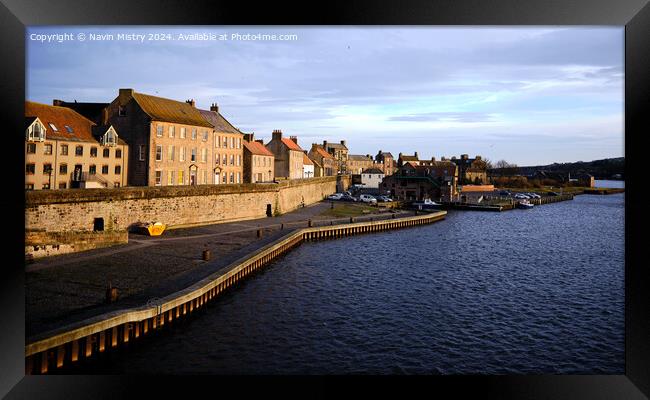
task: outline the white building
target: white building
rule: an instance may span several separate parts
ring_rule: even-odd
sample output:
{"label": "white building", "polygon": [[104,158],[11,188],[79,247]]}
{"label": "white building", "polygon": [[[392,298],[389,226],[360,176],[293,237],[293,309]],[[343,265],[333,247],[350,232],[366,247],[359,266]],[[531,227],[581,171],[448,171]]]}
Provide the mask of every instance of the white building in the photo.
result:
{"label": "white building", "polygon": [[303,156],[303,178],[313,178],[314,176],[315,168],[314,164],[309,157],[305,154]]}
{"label": "white building", "polygon": [[379,184],[383,181],[385,175],[383,171],[377,168],[368,168],[370,169],[363,170],[361,174],[361,182],[364,188],[379,188]]}

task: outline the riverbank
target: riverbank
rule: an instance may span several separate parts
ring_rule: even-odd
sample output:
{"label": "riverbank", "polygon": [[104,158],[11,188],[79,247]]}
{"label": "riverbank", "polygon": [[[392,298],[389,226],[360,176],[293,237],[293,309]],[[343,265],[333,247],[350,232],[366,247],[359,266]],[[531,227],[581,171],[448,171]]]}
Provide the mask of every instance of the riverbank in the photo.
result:
{"label": "riverbank", "polygon": [[82,357],[91,357],[93,353],[101,353],[110,347],[116,347],[120,343],[124,344],[187,314],[200,307],[217,295],[242,279],[306,240],[332,238],[428,224],[443,219],[447,213],[443,211],[433,214],[397,218],[395,214],[387,214],[380,221],[372,218],[368,221],[358,222],[351,218],[348,224],[334,225],[332,221],[328,226],[316,227],[314,221],[310,220],[308,228],[297,229],[264,246],[258,250],[239,259],[187,288],[178,290],[162,298],[152,298],[144,304],[127,308],[121,303],[121,309],[105,312],[86,319],[65,325],[51,331],[28,338],[26,348],[26,373],[46,373],[51,369],[61,368],[65,364],[74,363]]}

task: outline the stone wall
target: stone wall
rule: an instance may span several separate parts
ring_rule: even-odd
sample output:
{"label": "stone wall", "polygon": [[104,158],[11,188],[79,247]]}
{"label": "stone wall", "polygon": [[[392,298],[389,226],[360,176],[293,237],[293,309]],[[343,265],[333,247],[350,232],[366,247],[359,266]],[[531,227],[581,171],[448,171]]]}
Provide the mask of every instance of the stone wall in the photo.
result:
{"label": "stone wall", "polygon": [[96,219],[101,218],[106,231],[126,231],[138,222],[159,221],[172,228],[227,222],[266,217],[269,204],[273,214],[281,214],[319,201],[336,191],[336,177],[314,178],[284,181],[279,183],[259,184],[181,186],[145,187],[131,187],[108,189],[63,190],[35,191],[26,193],[25,218],[26,231],[63,232],[88,232],[94,229]]}
{"label": "stone wall", "polygon": [[27,260],[43,257],[63,254],[88,250],[98,248],[127,243],[129,234],[125,231],[82,232],[50,232],[32,231],[26,232],[25,241],[25,255]]}

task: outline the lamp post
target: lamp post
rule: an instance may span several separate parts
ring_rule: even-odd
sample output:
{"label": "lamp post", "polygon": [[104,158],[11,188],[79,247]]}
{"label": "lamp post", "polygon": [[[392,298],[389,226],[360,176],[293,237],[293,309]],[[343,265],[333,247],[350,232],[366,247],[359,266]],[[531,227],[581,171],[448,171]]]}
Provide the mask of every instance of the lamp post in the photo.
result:
{"label": "lamp post", "polygon": [[51,189],[51,181],[52,171],[52,167],[51,165],[47,165],[45,168],[45,171],[48,175],[48,189]]}

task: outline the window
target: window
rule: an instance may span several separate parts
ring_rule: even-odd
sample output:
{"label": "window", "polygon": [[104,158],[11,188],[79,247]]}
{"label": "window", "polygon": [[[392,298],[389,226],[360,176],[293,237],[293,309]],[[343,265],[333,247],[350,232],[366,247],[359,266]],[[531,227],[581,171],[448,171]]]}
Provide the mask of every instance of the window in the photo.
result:
{"label": "window", "polygon": [[207,130],[203,131],[203,137],[202,139],[204,142],[208,140],[209,134]]}
{"label": "window", "polygon": [[[224,166],[227,165],[227,155],[225,154],[223,154],[222,163]],[[225,182],[226,182],[225,178],[224,181]]]}
{"label": "window", "polygon": [[58,130],[56,126],[52,123],[50,121],[49,126],[51,127],[53,131],[58,132]]}
{"label": "window", "polygon": [[69,133],[73,133],[73,129],[70,126],[66,125],[65,126],[65,127],[68,132]]}
{"label": "window", "polygon": [[60,174],[67,174],[67,164],[60,164],[59,171]]}
{"label": "window", "polygon": [[236,183],[239,183],[237,184],[241,183],[241,177],[240,172],[237,172],[236,177]]}
{"label": "window", "polygon": [[227,137],[224,136],[222,139],[223,141],[223,147],[226,148],[227,148]]}
{"label": "window", "polygon": [[78,156],[83,156],[83,146],[76,146],[75,151],[75,155]]}
{"label": "window", "polygon": [[220,147],[220,143],[219,136],[217,136],[216,133],[214,139],[215,147]]}
{"label": "window", "polygon": [[169,126],[169,136],[170,138],[174,138],[175,136],[175,126]]}
{"label": "window", "polygon": [[121,167],[122,166],[118,165],[116,167],[115,165],[114,172],[116,174],[121,174]]}
{"label": "window", "polygon": [[230,165],[234,165],[234,156],[232,153],[230,156]]}
{"label": "window", "polygon": [[186,148],[184,147],[180,147],[180,150],[179,161],[184,162],[186,157]]}
{"label": "window", "polygon": [[202,148],[201,151],[201,162],[203,162],[203,163],[207,162],[207,148]]}
{"label": "window", "polygon": [[169,161],[173,161],[174,159],[174,146],[172,145],[168,147],[168,159]]}
{"label": "window", "polygon": [[158,137],[162,137],[163,135],[163,128],[162,124],[158,124],[156,128],[156,136]]}
{"label": "window", "polygon": [[169,171],[167,175],[168,179],[167,180],[167,185],[172,186],[170,185],[174,185],[174,171]]}
{"label": "window", "polygon": [[156,147],[155,160],[158,161],[162,161],[162,145],[157,145]]}
{"label": "window", "polygon": [[234,148],[234,138],[232,137],[230,137],[230,148]]}
{"label": "window", "polygon": [[108,174],[109,166],[107,165],[103,165],[102,168],[102,174]]}
{"label": "window", "polygon": [[27,150],[26,150],[28,154],[35,154],[36,152],[36,144],[34,143],[28,143],[27,146]]}
{"label": "window", "polygon": [[25,190],[34,190],[34,185],[30,183],[26,183],[25,186]]}
{"label": "window", "polygon": [[241,164],[241,155],[237,155],[237,166],[240,166]]}
{"label": "window", "polygon": [[45,182],[44,184],[43,182],[42,189],[44,190],[48,190],[50,189],[50,185],[49,182]]}
{"label": "window", "polygon": [[145,145],[139,145],[139,161],[144,161],[145,159]]}
{"label": "window", "polygon": [[122,150],[120,149],[116,149],[115,154],[115,158],[120,159],[122,156]]}
{"label": "window", "polygon": [[223,175],[222,183],[225,184],[227,183],[227,173],[224,172]]}
{"label": "window", "polygon": [[234,174],[232,171],[230,174],[230,182],[231,184],[234,183]]}
{"label": "window", "polygon": [[89,175],[95,175],[96,173],[96,165],[90,165],[89,168]]}
{"label": "window", "polygon": [[105,158],[109,158],[110,156],[110,149],[106,148],[104,149],[103,150],[103,157]]}
{"label": "window", "polygon": [[44,147],[44,154],[47,155],[51,155],[52,153],[52,144],[45,144]]}
{"label": "window", "polygon": [[114,182],[114,188],[119,188],[121,186],[120,182]]}
{"label": "window", "polygon": [[217,154],[215,156],[215,162],[217,165],[220,164],[220,156],[221,155]]}
{"label": "window", "polygon": [[126,110],[124,106],[118,106],[118,116],[122,116],[120,117],[126,116]]}
{"label": "window", "polygon": [[181,127],[180,130],[180,137],[181,139],[185,139],[186,137],[186,129],[185,127]]}
{"label": "window", "polygon": [[60,154],[63,155],[68,155],[68,145],[61,145],[60,150]]}
{"label": "window", "polygon": [[197,153],[197,149],[196,148],[192,148],[191,153],[191,161],[194,162],[196,161],[197,154],[195,153]]}
{"label": "window", "polygon": [[26,174],[34,174],[35,172],[35,164],[33,163],[28,163],[30,164],[26,164]]}
{"label": "window", "polygon": [[162,171],[158,170],[159,171],[155,171],[155,185],[157,186],[161,186],[162,178]]}
{"label": "window", "polygon": [[241,149],[242,140],[241,138],[237,138],[237,148],[240,149]]}
{"label": "window", "polygon": [[196,140],[197,136],[197,130],[196,128],[192,128],[191,137],[192,140]]}
{"label": "window", "polygon": [[61,189],[66,189],[67,187],[67,183],[63,182],[62,182],[58,184],[58,188]]}
{"label": "window", "polygon": [[45,140],[45,128],[39,123],[37,122],[27,129],[27,140],[32,141],[41,141]]}
{"label": "window", "polygon": [[90,157],[97,157],[97,147],[91,147],[90,152]]}
{"label": "window", "polygon": [[183,185],[184,183],[184,171],[180,170],[182,171],[178,171],[178,183],[179,185]]}

